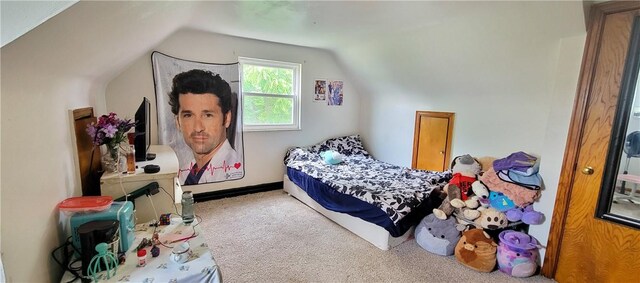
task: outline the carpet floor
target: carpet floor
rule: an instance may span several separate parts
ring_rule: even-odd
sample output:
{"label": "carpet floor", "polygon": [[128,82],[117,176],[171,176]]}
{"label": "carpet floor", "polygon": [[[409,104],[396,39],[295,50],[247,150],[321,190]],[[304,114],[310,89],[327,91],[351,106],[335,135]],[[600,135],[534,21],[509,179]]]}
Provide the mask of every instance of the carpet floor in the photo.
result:
{"label": "carpet floor", "polygon": [[414,240],[409,240],[388,251],[381,250],[301,203],[281,190],[272,191],[198,203],[195,206],[196,214],[202,218],[201,226],[203,235],[213,252],[224,282],[554,282],[540,275],[527,278],[519,278],[511,277],[497,270],[490,273],[480,273],[466,267],[457,262],[454,256],[445,257],[429,253],[421,248]]}

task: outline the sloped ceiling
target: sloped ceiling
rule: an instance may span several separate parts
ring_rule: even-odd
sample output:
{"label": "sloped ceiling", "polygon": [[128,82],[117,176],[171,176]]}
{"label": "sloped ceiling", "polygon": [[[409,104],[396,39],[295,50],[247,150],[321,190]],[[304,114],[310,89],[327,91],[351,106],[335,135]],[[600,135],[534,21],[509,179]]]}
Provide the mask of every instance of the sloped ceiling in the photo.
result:
{"label": "sloped ceiling", "polygon": [[[515,17],[531,18],[532,12],[549,11],[546,21],[532,20],[527,33],[555,33],[558,38],[584,30],[584,26],[558,25],[566,14],[562,12],[553,13],[555,3],[543,1],[484,2],[480,1],[422,1],[418,2],[380,1],[353,1],[347,2],[315,1],[214,1],[189,2],[167,1],[156,2],[136,1],[115,2],[103,1],[79,1],[38,27],[41,31],[36,42],[27,40],[31,31],[22,36],[24,43],[14,49],[32,48],[37,51],[34,45],[42,41],[44,33],[49,45],[46,52],[34,52],[34,61],[38,54],[46,54],[46,58],[38,58],[44,65],[77,64],[72,70],[84,77],[92,77],[100,83],[108,82],[129,63],[149,50],[178,29],[187,28],[235,36],[302,46],[326,49],[335,53],[339,57],[354,57],[354,50],[367,50],[369,45],[388,42],[398,34],[410,35],[414,31],[422,31],[434,26],[447,27],[447,22],[464,19],[520,11]],[[10,25],[5,25],[7,19],[5,15],[14,13],[25,14],[49,11],[54,14],[66,6],[61,4],[54,9],[46,2],[34,2],[8,5],[6,1],[2,1],[2,33],[25,32],[20,30],[12,31]],[[48,18],[40,13],[40,17],[23,17],[23,19],[33,18],[35,22]],[[87,61],[69,62],[68,58],[82,58]],[[2,47],[4,52],[16,40]],[[416,32],[416,36],[423,36],[424,32]],[[106,55],[104,50],[109,50],[110,54]],[[67,5],[74,2],[61,2]]]}
{"label": "sloped ceiling", "polygon": [[[161,20],[174,21],[184,21],[184,27],[188,27],[218,33],[296,45],[334,50],[346,42],[358,42],[365,43],[369,40],[386,35],[443,23],[453,18],[486,12],[495,13],[495,3],[479,1],[414,1],[410,2],[396,1],[351,1],[345,2],[323,1],[223,1],[207,2],[196,3],[197,7],[188,18],[166,17]],[[2,19],[2,47],[54,16],[78,2],[79,1],[1,1]],[[139,3],[140,20],[144,20],[151,12],[144,7],[156,6],[156,3]],[[536,9],[536,3],[527,3],[521,7],[527,9]],[[173,7],[179,9],[186,9],[195,3],[182,2],[182,8]],[[121,8],[131,9],[131,5],[122,3]],[[554,30],[559,33],[567,33],[561,28]],[[522,1],[512,5],[522,5]]]}
{"label": "sloped ceiling", "polygon": [[0,6],[1,34],[0,47],[16,39],[27,32],[79,1],[1,1]]}
{"label": "sloped ceiling", "polygon": [[[475,9],[478,4],[469,3],[419,2],[410,3],[376,2],[276,1],[260,1],[220,2],[201,3],[191,19],[190,27],[219,33],[304,46],[326,48],[330,49],[337,45],[337,41],[353,38],[360,39],[389,31],[394,31],[417,27],[440,22],[451,16]],[[2,46],[16,39],[79,1],[2,1]],[[407,9],[406,4],[410,4],[413,8]]]}
{"label": "sloped ceiling", "polygon": [[[393,34],[407,32],[445,23],[456,18],[467,17],[471,15],[500,13],[500,10],[520,6],[524,15],[532,10],[548,9],[549,5],[532,1],[514,1],[513,3],[476,1],[352,1],[345,2],[319,1],[251,2],[218,2],[214,4],[203,4],[196,12],[189,25],[193,28],[219,33],[290,44],[334,50],[338,50],[346,44],[363,44]],[[571,27],[562,26],[552,29],[560,35],[571,32]],[[551,26],[555,19],[547,22]]]}

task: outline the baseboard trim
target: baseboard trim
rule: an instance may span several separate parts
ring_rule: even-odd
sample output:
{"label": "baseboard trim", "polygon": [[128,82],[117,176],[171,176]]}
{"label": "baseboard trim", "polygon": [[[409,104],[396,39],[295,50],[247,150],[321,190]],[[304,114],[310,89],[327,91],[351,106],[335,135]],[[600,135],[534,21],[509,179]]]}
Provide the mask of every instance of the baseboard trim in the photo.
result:
{"label": "baseboard trim", "polygon": [[202,193],[194,194],[194,202],[200,202],[219,199],[249,194],[270,191],[274,190],[283,189],[283,181],[280,182],[268,183],[256,185],[224,190]]}

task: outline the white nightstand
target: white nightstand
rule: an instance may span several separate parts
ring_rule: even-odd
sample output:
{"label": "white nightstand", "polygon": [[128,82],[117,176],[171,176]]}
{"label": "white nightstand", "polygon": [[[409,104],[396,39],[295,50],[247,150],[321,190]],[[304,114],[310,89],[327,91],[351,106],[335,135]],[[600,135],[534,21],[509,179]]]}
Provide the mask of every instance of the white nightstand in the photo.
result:
{"label": "white nightstand", "polygon": [[[146,222],[156,218],[153,207],[154,207],[158,218],[165,213],[176,213],[176,206],[179,214],[181,211],[181,200],[182,190],[177,178],[179,167],[177,156],[170,146],[166,145],[151,145],[148,152],[156,154],[156,158],[150,161],[136,162],[137,167],[135,174],[124,174],[108,173],[103,175],[100,180],[101,188],[101,194],[111,196],[115,199],[125,195],[125,193],[129,194],[153,182],[158,182],[160,188],[158,193],[150,197],[144,196],[135,199],[136,223]],[[160,165],[160,171],[157,173],[144,173],[143,167],[149,164]]]}

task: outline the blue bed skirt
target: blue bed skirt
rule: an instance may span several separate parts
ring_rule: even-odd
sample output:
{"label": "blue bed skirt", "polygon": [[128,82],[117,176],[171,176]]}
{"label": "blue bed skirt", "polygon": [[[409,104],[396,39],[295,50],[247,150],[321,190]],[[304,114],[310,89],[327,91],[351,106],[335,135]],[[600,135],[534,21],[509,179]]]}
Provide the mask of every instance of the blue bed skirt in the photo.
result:
{"label": "blue bed skirt", "polygon": [[401,236],[413,226],[418,224],[422,218],[431,213],[433,209],[439,206],[442,201],[439,196],[440,194],[435,191],[417,207],[413,208],[411,212],[399,221],[396,226],[386,213],[379,208],[373,205],[349,195],[343,194],[326,184],[300,171],[287,167],[287,175],[292,182],[302,189],[313,199],[327,210],[344,213],[364,220],[382,227],[389,232],[392,237],[397,237]]}

